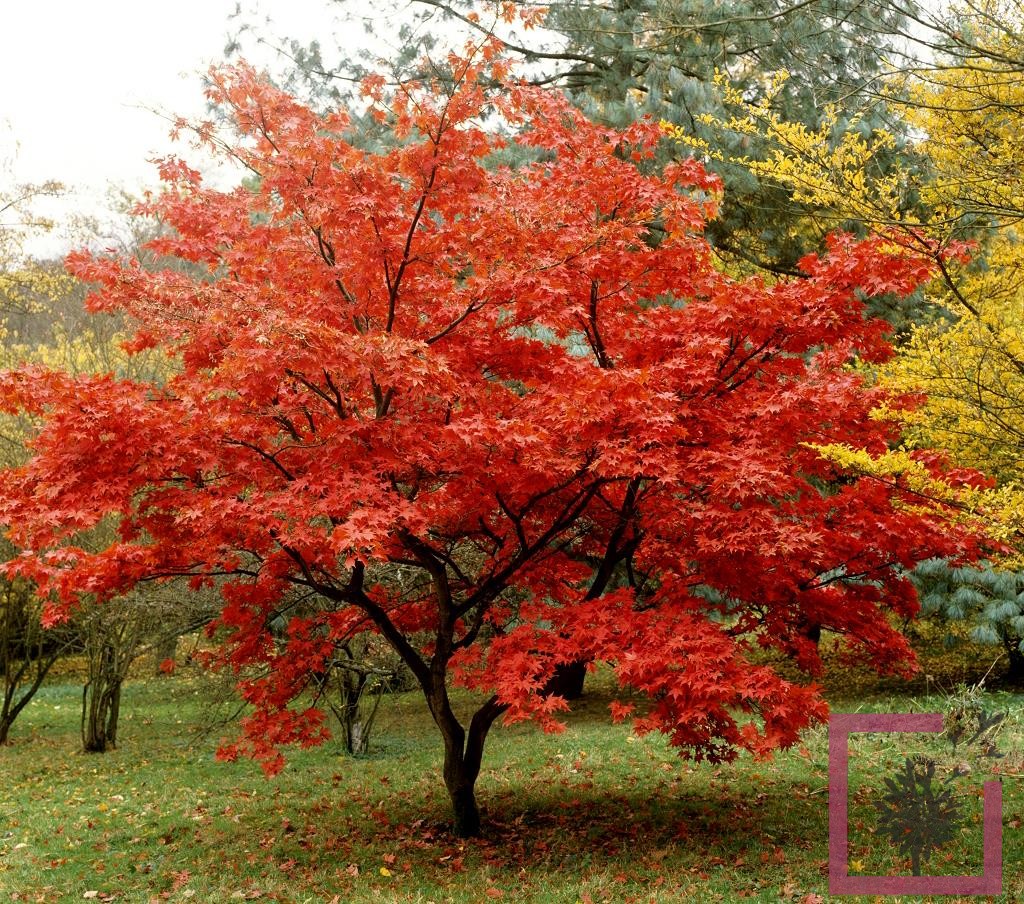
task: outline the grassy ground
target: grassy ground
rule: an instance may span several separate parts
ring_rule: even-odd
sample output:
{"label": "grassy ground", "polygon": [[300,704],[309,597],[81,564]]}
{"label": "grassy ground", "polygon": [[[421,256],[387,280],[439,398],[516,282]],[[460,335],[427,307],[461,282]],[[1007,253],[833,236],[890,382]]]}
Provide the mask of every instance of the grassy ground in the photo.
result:
{"label": "grassy ground", "polygon": [[[580,902],[791,902],[813,904],[827,901],[827,737],[823,728],[809,733],[803,746],[764,764],[746,758],[731,766],[696,766],[679,761],[660,737],[633,738],[626,727],[607,723],[608,683],[594,680],[563,735],[545,735],[528,726],[494,729],[478,789],[487,826],[485,838],[465,843],[447,833],[447,803],[438,779],[440,744],[415,695],[395,695],[382,704],[371,755],[352,760],[332,746],[293,754],[283,775],[268,781],[252,763],[222,764],[212,758],[217,736],[197,733],[196,726],[210,723],[209,689],[197,675],[176,676],[127,686],[119,749],[101,756],[78,753],[78,687],[66,683],[45,688],[15,727],[14,746],[0,752],[0,901],[230,902],[240,900],[295,902]],[[864,873],[908,869],[870,829],[874,811],[869,802],[882,780],[911,750],[882,735],[859,739],[851,761],[851,858]],[[995,766],[1004,773],[1004,894],[998,901],[1024,901],[1022,855],[1024,697],[997,691],[987,703],[1012,713],[1000,746],[1010,754]],[[942,702],[929,678],[899,689],[843,671],[830,676],[837,711],[936,711]],[[966,826],[950,849],[936,856],[925,872],[980,872],[980,830],[967,797]],[[979,773],[964,778],[965,788],[983,781]]]}

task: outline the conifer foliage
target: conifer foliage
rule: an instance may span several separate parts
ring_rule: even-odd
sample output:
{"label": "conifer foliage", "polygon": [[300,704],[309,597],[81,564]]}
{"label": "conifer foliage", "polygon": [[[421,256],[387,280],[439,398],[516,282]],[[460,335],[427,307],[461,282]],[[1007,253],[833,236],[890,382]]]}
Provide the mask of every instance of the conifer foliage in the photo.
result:
{"label": "conifer foliage", "polygon": [[[181,160],[163,162],[167,190],[146,207],[174,228],[151,249],[207,268],[146,269],[131,261],[77,254],[68,259],[73,274],[96,285],[92,309],[125,312],[137,326],[130,348],[164,348],[178,367],[164,383],[25,367],[0,377],[1,405],[37,419],[31,460],[1,476],[0,516],[21,552],[7,567],[51,596],[50,621],[62,619],[82,596],[111,597],[143,581],[183,575],[220,589],[224,605],[212,635],[252,706],[241,739],[222,753],[255,755],[273,772],[287,743],[316,744],[327,736],[324,717],[302,693],[348,637],[371,629],[390,643],[413,672],[444,742],[444,777],[460,834],[480,831],[474,788],[488,731],[498,717],[555,728],[566,701],[544,689],[557,666],[582,659],[609,662],[623,687],[651,699],[636,715],[637,731],[662,730],[686,755],[720,760],[788,745],[826,710],[816,686],[782,679],[757,648],[780,650],[812,675],[819,663],[808,625],[839,632],[879,668],[900,669],[913,656],[886,616],[916,611],[916,596],[903,570],[930,556],[970,557],[977,541],[926,509],[895,479],[844,476],[814,448],[837,443],[877,453],[897,439],[891,421],[870,416],[875,406],[910,404],[866,383],[853,361],[877,362],[890,354],[885,324],[864,315],[863,295],[911,292],[928,274],[927,265],[880,240],[833,239],[827,255],[802,260],[806,277],[789,282],[734,281],[715,269],[702,232],[719,199],[719,182],[693,160],[648,167],[661,135],[651,120],[617,130],[595,126],[558,96],[511,82],[492,45],[449,60],[454,78],[386,94],[382,80],[367,81],[367,98],[398,139],[386,152],[363,151],[347,141],[345,114],[317,115],[243,66],[213,72],[211,98],[232,112],[239,136],[226,150],[260,176],[232,192],[213,191]],[[492,165],[502,139],[481,118],[494,112],[517,130],[536,160],[515,169]],[[451,706],[452,681],[479,692],[479,708],[465,724]],[[113,541],[98,551],[77,538],[110,520],[119,526]],[[291,617],[286,608],[298,588],[327,603]],[[269,624],[289,617],[285,642],[274,642]],[[633,711],[623,702],[611,708],[617,721]]]}

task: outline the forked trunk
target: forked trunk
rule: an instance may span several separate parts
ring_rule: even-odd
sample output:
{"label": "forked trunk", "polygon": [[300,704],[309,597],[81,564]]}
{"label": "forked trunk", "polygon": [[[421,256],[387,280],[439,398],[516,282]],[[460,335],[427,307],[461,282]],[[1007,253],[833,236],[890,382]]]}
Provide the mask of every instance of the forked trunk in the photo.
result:
{"label": "forked trunk", "polygon": [[481,818],[475,795],[475,784],[480,772],[484,745],[487,734],[493,722],[506,708],[493,696],[475,713],[467,730],[458,722],[451,710],[446,693],[442,691],[435,699],[439,705],[434,710],[435,719],[441,731],[445,747],[443,777],[452,805],[454,820],[453,831],[460,837],[473,837],[481,834]]}
{"label": "forked trunk", "polygon": [[[480,834],[481,824],[479,809],[475,797],[475,783],[480,771],[480,756],[473,756],[465,743],[466,734],[461,725],[448,723],[440,725],[445,746],[443,777],[452,805],[454,821],[453,830],[460,838],[474,837]],[[482,752],[482,738],[479,745]]]}
{"label": "forked trunk", "polygon": [[121,692],[121,680],[114,679],[110,684],[100,680],[87,684],[83,689],[82,735],[83,751],[101,753],[116,748]]}
{"label": "forked trunk", "polygon": [[22,663],[16,671],[9,671],[4,676],[5,684],[0,712],[0,747],[9,744],[9,732],[14,722],[39,689],[50,669],[57,659],[57,654],[53,653],[44,660],[40,659],[35,664],[35,674],[27,686],[23,686],[20,698],[16,696],[19,685],[30,664],[28,660]]}

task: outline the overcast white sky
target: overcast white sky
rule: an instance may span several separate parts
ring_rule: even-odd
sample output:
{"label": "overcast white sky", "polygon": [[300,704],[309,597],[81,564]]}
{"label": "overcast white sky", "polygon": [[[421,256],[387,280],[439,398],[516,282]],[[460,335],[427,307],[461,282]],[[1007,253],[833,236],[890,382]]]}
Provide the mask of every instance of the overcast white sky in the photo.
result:
{"label": "overcast white sky", "polygon": [[[0,0],[0,163],[13,158],[13,173],[0,171],[0,178],[19,182],[58,179],[75,191],[66,203],[47,212],[60,217],[72,207],[90,211],[100,204],[111,183],[133,190],[156,183],[154,167],[146,160],[186,148],[169,142],[169,124],[146,107],[187,116],[202,114],[204,101],[200,78],[211,62],[222,59],[235,0],[175,0],[171,3],[155,3],[144,0]],[[330,12],[327,0],[245,0],[243,6],[273,19],[276,33],[305,39],[329,34]],[[36,254],[50,250],[45,246],[37,246]],[[366,39],[355,32],[349,40]],[[259,56],[251,48],[246,56]]]}
{"label": "overcast white sky", "polygon": [[[60,256],[82,239],[67,226],[76,213],[115,223],[106,213],[110,188],[122,188],[133,194],[158,185],[153,158],[179,153],[208,174],[208,181],[221,185],[237,176],[211,172],[188,144],[171,142],[168,116],[201,117],[206,113],[201,79],[211,63],[222,61],[229,36],[238,32],[238,20],[231,19],[239,0],[172,0],[171,4],[141,0],[0,0],[0,185],[58,180],[68,189],[59,201],[39,201],[34,209],[59,224],[48,237],[27,243],[28,251],[38,257]],[[373,44],[374,53],[384,59],[394,53],[400,22],[409,20],[410,0],[344,0],[348,26],[341,24],[342,9],[330,0],[240,0],[243,17],[262,36],[321,41],[326,62],[335,63],[342,47],[351,56]],[[279,71],[285,62],[273,48],[256,43],[251,32],[243,41],[243,55],[253,64]],[[434,15],[425,27],[443,31],[458,44],[458,28]],[[364,29],[365,20],[374,20],[379,37],[371,38]]]}

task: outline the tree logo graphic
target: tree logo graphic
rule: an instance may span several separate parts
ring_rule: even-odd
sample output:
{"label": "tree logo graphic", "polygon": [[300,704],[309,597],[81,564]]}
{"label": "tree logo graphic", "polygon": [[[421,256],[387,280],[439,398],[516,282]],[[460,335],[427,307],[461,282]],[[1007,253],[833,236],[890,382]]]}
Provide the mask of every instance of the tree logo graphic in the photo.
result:
{"label": "tree logo graphic", "polygon": [[951,788],[942,786],[936,776],[936,762],[926,757],[908,758],[903,767],[895,776],[884,780],[888,790],[875,806],[879,813],[879,828],[901,854],[911,856],[913,876],[921,876],[921,862],[928,862],[933,851],[937,851],[954,838],[962,822],[962,811],[955,799]]}
{"label": "tree logo graphic", "polygon": [[941,876],[921,875],[922,865],[928,863],[932,853],[949,841],[960,827],[962,814],[950,788],[936,775],[935,762],[926,758],[907,758],[901,770],[885,780],[886,791],[875,805],[879,813],[879,832],[912,861],[913,876],[849,875],[848,853],[849,735],[854,732],[943,732],[942,714],[886,714],[832,714],[829,723],[829,860],[830,891],[834,894],[910,895],[948,894],[971,895],[1000,895],[1002,887],[1002,787],[999,781],[984,782],[983,793],[984,864],[981,875]]}

